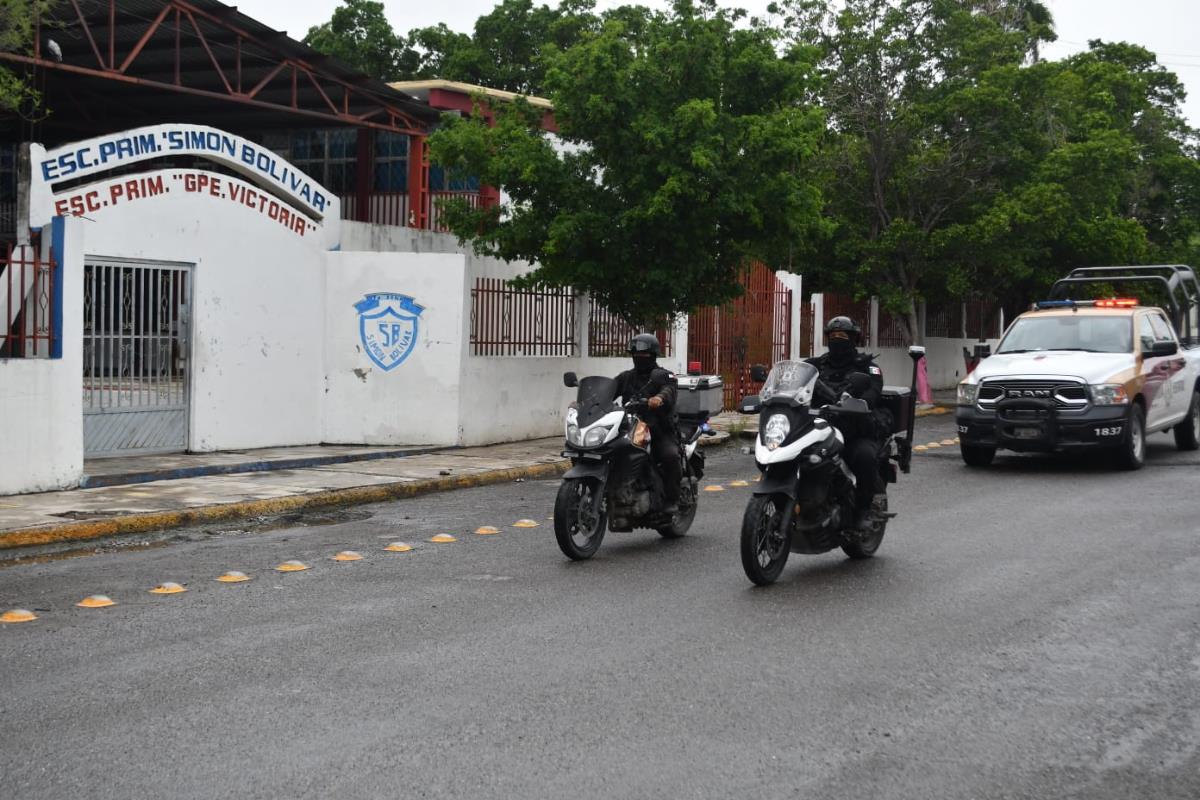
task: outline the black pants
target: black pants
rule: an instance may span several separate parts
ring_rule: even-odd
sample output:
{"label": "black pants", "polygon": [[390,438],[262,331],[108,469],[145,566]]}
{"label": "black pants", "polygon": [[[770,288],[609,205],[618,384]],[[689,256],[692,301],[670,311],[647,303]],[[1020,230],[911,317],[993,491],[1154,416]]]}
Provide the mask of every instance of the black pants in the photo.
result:
{"label": "black pants", "polygon": [[878,483],[878,442],[864,436],[850,441],[847,445],[843,457],[856,478],[855,500],[857,509],[864,512],[870,508]]}
{"label": "black pants", "polygon": [[680,450],[678,442],[675,436],[652,429],[651,434],[651,454],[653,458],[660,466],[660,474],[662,478],[664,487],[664,498],[668,504],[678,503],[682,473]]}

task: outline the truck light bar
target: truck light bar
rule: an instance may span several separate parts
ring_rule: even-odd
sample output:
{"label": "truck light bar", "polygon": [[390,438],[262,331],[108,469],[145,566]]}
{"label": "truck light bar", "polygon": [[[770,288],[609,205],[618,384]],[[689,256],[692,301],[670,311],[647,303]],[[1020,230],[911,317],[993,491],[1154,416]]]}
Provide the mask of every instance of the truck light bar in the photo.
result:
{"label": "truck light bar", "polygon": [[1133,308],[1139,306],[1139,300],[1135,298],[1111,298],[1096,300],[1073,300],[1069,299],[1057,300],[1045,300],[1037,301],[1034,305],[1035,309],[1042,310],[1048,309],[1089,307],[1102,308]]}
{"label": "truck light bar", "polygon": [[1044,300],[1034,303],[1035,309],[1069,308],[1077,307],[1077,305],[1085,305],[1087,301],[1079,302],[1072,300]]}

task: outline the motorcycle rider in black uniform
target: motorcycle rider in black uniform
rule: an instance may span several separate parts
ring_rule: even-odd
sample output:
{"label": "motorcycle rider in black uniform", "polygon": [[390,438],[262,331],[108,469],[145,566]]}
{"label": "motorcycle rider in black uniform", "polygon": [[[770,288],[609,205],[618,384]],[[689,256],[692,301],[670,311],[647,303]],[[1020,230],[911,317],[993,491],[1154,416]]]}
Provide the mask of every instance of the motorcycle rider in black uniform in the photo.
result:
{"label": "motorcycle rider in black uniform", "polygon": [[844,393],[865,400],[874,413],[863,419],[841,419],[835,421],[845,440],[846,448],[844,458],[856,478],[856,528],[863,531],[868,526],[874,496],[878,489],[878,456],[881,443],[880,430],[889,424],[879,416],[888,412],[877,410],[883,392],[883,379],[881,370],[871,355],[859,353],[856,346],[861,336],[861,329],[850,317],[838,316],[828,322],[824,330],[827,336],[828,353],[807,360],[820,371],[820,379],[840,397]]}
{"label": "motorcycle rider in black uniform", "polygon": [[646,400],[649,410],[644,416],[651,433],[651,456],[658,464],[664,487],[665,513],[673,515],[677,512],[682,477],[681,458],[675,417],[676,395],[676,380],[674,374],[658,366],[656,360],[660,354],[659,342],[654,334],[639,334],[631,340],[628,349],[635,368],[620,373],[616,378],[619,396],[625,401]]}

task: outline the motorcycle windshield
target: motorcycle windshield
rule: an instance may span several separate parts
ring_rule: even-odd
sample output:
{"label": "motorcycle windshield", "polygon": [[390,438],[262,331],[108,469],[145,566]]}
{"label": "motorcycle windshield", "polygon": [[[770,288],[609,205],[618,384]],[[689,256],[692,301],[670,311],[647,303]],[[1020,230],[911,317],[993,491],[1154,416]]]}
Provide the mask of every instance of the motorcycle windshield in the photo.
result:
{"label": "motorcycle windshield", "polygon": [[819,372],[815,366],[805,361],[781,361],[774,365],[760,393],[761,402],[765,402],[772,399],[784,399],[807,405],[811,401]]}
{"label": "motorcycle windshield", "polygon": [[590,425],[613,410],[613,403],[617,395],[617,382],[612,378],[600,376],[584,377],[580,382],[577,394],[577,402],[578,424],[582,428]]}

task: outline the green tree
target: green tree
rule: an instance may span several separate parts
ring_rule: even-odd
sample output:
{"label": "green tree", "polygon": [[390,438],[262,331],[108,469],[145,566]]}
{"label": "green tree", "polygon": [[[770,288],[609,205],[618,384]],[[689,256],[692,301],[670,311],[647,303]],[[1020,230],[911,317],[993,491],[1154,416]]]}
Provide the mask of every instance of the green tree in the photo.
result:
{"label": "green tree", "polygon": [[334,57],[372,77],[390,81],[406,78],[418,69],[418,55],[394,31],[386,17],[383,3],[375,0],[343,0],[343,5],[335,9],[329,22],[310,28],[304,39],[305,43],[321,52]]}
{"label": "green tree", "polygon": [[945,293],[948,246],[941,232],[971,219],[976,210],[990,202],[1029,155],[1030,140],[1022,125],[1023,113],[1005,84],[1032,59],[1036,44],[1049,36],[1044,26],[1029,23],[1021,8],[1030,4],[1000,0],[846,0],[842,3],[801,0],[777,6],[796,42],[819,50],[824,81],[819,98],[829,113],[831,133],[823,152],[827,178],[825,211],[835,230],[809,271],[828,287],[878,295],[889,309],[902,313],[913,340],[921,338],[916,305],[922,297]]}
{"label": "green tree", "polygon": [[[0,51],[27,54],[31,52],[36,19],[47,19],[51,3],[47,0],[0,0]],[[8,67],[0,66],[0,110],[26,115],[36,113],[41,103],[41,97],[24,74]]]}
{"label": "green tree", "polygon": [[521,101],[499,111],[494,128],[477,119],[450,119],[431,139],[432,160],[505,189],[510,200],[501,208],[474,210],[463,204],[450,204],[445,218],[461,240],[473,242],[477,252],[536,264],[524,282],[580,288],[634,325],[645,325],[673,314],[729,300],[739,293],[739,273],[750,257],[781,265],[819,229],[820,197],[810,170],[824,127],[822,114],[807,103],[813,77],[811,64],[798,55],[779,57],[777,33],[761,25],[740,25],[741,13],[718,8],[713,1],[677,0],[667,13],[627,8],[573,46],[549,56],[545,86],[555,105],[561,140],[557,143],[537,128],[540,114]]}
{"label": "green tree", "polygon": [[501,0],[492,11],[478,18],[472,36],[452,31],[445,24],[409,31],[409,42],[421,55],[420,76],[463,81],[491,88],[536,95],[543,92],[549,55],[568,48],[580,41],[583,35],[599,28],[600,18],[594,14],[594,0],[564,0],[555,8],[545,5],[535,5],[532,0]]}

